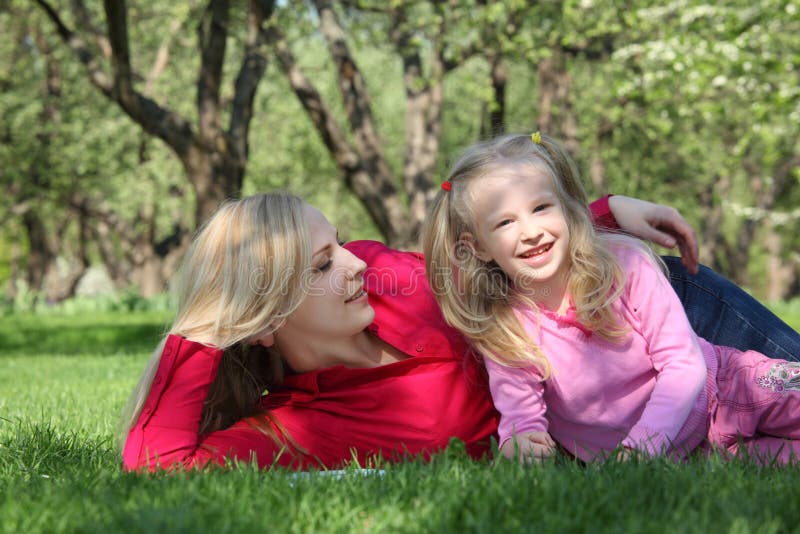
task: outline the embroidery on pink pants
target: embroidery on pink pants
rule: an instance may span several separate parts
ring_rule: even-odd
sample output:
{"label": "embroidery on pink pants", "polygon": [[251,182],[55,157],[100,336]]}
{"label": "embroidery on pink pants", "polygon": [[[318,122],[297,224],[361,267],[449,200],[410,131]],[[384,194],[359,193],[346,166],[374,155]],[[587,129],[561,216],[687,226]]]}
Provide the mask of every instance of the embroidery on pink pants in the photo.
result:
{"label": "embroidery on pink pants", "polygon": [[774,392],[795,391],[800,391],[800,363],[792,362],[783,362],[775,364],[771,367],[767,375],[757,377],[756,381],[759,386],[766,389],[770,389]]}

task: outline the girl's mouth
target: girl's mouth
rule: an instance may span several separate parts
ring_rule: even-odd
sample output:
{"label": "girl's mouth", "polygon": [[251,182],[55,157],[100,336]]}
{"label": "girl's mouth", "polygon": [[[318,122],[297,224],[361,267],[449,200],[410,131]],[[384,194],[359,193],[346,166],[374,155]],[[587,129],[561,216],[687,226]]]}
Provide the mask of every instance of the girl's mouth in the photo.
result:
{"label": "girl's mouth", "polygon": [[544,254],[549,251],[552,247],[554,243],[550,243],[543,245],[530,250],[524,253],[518,256],[524,259],[535,257]]}

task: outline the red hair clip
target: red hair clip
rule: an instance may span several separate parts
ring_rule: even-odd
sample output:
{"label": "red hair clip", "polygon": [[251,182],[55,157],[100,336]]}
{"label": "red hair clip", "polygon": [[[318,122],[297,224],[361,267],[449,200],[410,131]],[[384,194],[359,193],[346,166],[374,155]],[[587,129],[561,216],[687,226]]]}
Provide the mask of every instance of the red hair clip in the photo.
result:
{"label": "red hair clip", "polygon": [[452,184],[449,180],[445,180],[447,181],[442,182],[441,186],[442,190],[447,191],[445,192],[450,192],[452,188]]}

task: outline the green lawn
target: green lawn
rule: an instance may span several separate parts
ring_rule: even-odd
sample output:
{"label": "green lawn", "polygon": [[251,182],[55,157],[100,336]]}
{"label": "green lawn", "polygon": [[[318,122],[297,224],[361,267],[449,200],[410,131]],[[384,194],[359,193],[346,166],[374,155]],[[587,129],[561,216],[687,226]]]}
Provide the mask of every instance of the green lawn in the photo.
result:
{"label": "green lawn", "polygon": [[798,298],[788,302],[779,302],[768,305],[771,310],[780,317],[796,331],[800,331],[800,298]]}
{"label": "green lawn", "polygon": [[741,461],[728,464],[698,458],[682,465],[661,461],[582,466],[567,461],[526,468],[507,462],[476,462],[468,460],[458,442],[428,465],[418,461],[386,466],[383,476],[320,477],[296,478],[283,472],[260,472],[245,465],[237,469],[150,476],[122,474],[113,439],[117,416],[167,318],[164,314],[140,313],[65,317],[7,316],[0,321],[0,523],[3,532],[190,531],[388,532],[517,531],[762,532],[800,532],[800,467],[762,468]]}

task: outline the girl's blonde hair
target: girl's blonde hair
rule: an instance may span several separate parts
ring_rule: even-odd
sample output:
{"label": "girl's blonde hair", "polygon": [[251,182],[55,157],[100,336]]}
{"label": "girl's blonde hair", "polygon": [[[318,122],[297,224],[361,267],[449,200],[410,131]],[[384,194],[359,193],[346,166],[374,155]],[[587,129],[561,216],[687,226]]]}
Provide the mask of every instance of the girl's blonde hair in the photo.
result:
{"label": "girl's blonde hair", "polygon": [[515,366],[537,365],[546,379],[550,372],[549,362],[541,350],[529,337],[512,309],[518,303],[536,307],[534,302],[515,292],[510,279],[494,261],[484,262],[477,257],[469,244],[462,239],[464,232],[478,236],[472,204],[472,184],[499,169],[511,165],[531,165],[548,173],[565,215],[570,236],[568,290],[573,299],[578,320],[596,335],[611,341],[621,340],[627,335],[627,329],[612,305],[624,288],[624,272],[608,246],[623,239],[619,236],[597,233],[593,226],[586,195],[574,162],[552,138],[541,134],[541,142],[534,142],[530,135],[506,135],[476,145],[466,150],[455,163],[447,179],[450,190],[439,190],[430,206],[423,230],[423,243],[428,281],[448,323],[466,335],[480,354],[504,365]]}
{"label": "girl's blonde hair", "polygon": [[[199,230],[184,257],[174,285],[177,298],[177,316],[168,332],[223,350],[218,372],[204,405],[199,433],[203,434],[224,428],[245,417],[256,413],[263,391],[273,389],[283,382],[284,364],[275,350],[258,345],[255,340],[272,333],[301,302],[306,294],[311,258],[311,246],[304,215],[305,202],[298,197],[284,193],[270,193],[226,202]],[[136,423],[149,392],[161,358],[166,336],[153,353],[123,413],[121,436],[122,441]],[[268,434],[276,437],[269,425],[257,425]]]}

